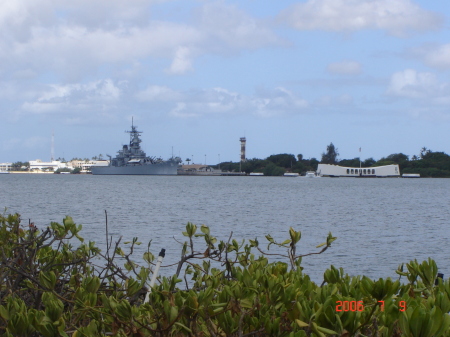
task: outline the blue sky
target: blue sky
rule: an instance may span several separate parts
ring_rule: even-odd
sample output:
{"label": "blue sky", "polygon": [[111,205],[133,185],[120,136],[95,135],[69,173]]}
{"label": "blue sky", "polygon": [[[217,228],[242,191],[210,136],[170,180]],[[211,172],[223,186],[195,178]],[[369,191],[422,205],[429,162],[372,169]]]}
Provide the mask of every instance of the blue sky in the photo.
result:
{"label": "blue sky", "polygon": [[194,162],[216,163],[220,161],[239,161],[239,137],[247,137],[247,158],[262,158],[279,153],[303,154],[305,158],[320,157],[330,142],[335,143],[342,160],[359,156],[378,159],[392,153],[419,154],[421,147],[450,153],[450,3],[445,1],[379,0],[312,0],[302,1],[242,0],[238,1],[144,0],[107,0],[62,2],[55,0],[8,0],[0,2],[0,110],[2,130],[0,137],[0,162],[50,160],[52,131],[55,136],[55,157],[89,157],[114,153],[129,140],[124,131],[129,129],[132,117],[143,134],[143,149],[151,156],[169,157],[172,151],[183,159],[194,157]]}

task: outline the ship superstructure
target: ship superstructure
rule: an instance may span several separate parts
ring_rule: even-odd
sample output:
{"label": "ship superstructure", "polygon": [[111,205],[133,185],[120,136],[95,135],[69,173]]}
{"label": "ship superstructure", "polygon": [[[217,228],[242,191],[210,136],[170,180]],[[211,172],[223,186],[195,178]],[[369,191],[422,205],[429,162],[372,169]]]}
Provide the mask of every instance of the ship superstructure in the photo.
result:
{"label": "ship superstructure", "polygon": [[122,149],[119,150],[115,158],[110,158],[110,162],[109,166],[92,166],[91,170],[93,175],[177,175],[177,168],[180,161],[172,157],[169,160],[165,161],[160,158],[148,157],[145,152],[141,149],[140,145],[141,141],[140,136],[142,132],[137,130],[137,128],[132,121],[131,131],[125,131],[130,134],[130,140],[129,145],[123,145]]}

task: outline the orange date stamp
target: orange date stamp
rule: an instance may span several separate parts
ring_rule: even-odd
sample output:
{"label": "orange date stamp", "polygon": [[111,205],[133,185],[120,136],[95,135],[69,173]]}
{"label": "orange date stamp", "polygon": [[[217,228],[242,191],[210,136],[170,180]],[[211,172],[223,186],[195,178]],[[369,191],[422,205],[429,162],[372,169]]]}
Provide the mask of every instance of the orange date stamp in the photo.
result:
{"label": "orange date stamp", "polygon": [[[348,311],[364,311],[364,306],[363,301],[336,301],[336,310],[337,312]],[[404,301],[399,301],[399,311],[403,311],[402,312],[406,310],[406,302]],[[380,305],[380,310],[384,312],[384,301],[378,301],[378,303],[382,303]]]}

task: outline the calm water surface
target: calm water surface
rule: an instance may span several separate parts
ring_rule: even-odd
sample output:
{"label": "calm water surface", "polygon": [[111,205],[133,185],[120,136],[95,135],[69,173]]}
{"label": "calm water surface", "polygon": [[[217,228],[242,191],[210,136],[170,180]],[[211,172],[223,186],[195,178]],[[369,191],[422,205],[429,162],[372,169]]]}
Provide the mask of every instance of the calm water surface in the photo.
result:
{"label": "calm water surface", "polygon": [[[315,246],[324,242],[329,230],[338,238],[324,254],[303,258],[303,269],[317,282],[321,282],[323,273],[331,264],[342,268],[351,275],[364,274],[370,277],[397,277],[394,271],[401,263],[416,259],[420,261],[429,257],[435,259],[441,272],[450,277],[449,221],[450,217],[449,202],[450,179],[385,179],[250,177],[131,176],[53,175],[10,174],[0,176],[0,207],[7,207],[10,213],[19,212],[26,223],[30,218],[40,229],[53,221],[61,222],[65,215],[71,215],[77,224],[83,224],[82,236],[103,246],[105,241],[105,209],[108,213],[109,231],[116,241],[122,235],[124,242],[138,236],[143,243],[152,240],[152,250],[155,255],[162,248],[166,248],[165,264],[177,261],[181,249],[174,239],[185,241],[181,233],[188,221],[210,226],[212,234],[219,239],[227,240],[231,231],[236,239],[251,239],[258,237],[262,247],[266,248],[264,235],[269,234],[280,240],[289,239],[288,231],[290,226],[302,231],[302,238],[296,252],[305,253],[317,251]],[[164,272],[172,274],[176,269]],[[139,254],[146,248],[144,243]]]}

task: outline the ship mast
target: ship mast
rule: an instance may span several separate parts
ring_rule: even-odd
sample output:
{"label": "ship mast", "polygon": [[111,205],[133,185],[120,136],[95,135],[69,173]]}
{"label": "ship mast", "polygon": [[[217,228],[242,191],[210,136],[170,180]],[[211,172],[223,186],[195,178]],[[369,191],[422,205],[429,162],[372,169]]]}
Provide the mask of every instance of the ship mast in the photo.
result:
{"label": "ship mast", "polygon": [[132,116],[132,127],[131,131],[125,131],[130,134],[130,140],[129,147],[131,154],[132,157],[138,156],[139,157],[144,156],[145,158],[145,154],[141,151],[140,145],[141,141],[140,137],[141,131],[138,131],[136,126],[134,126],[134,121]]}

